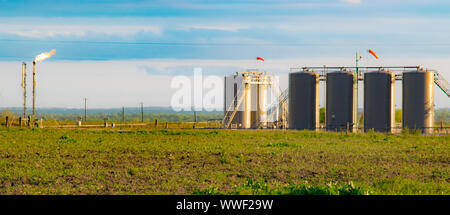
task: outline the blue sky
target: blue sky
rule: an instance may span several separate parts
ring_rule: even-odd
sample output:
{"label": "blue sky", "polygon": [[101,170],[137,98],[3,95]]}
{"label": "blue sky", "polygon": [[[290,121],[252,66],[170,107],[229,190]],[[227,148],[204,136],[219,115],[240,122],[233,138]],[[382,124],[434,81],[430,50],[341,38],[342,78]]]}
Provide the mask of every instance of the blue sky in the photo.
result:
{"label": "blue sky", "polygon": [[256,55],[263,55],[270,58],[281,58],[311,56],[325,56],[342,55],[353,56],[353,51],[364,51],[369,48],[375,49],[383,56],[417,56],[426,51],[428,55],[441,56],[449,56],[450,40],[450,28],[446,27],[450,22],[450,1],[426,1],[414,0],[408,1],[362,0],[272,1],[267,0],[251,1],[69,1],[8,1],[2,0],[0,10],[0,60],[19,60],[30,57],[51,47],[58,48],[58,53],[53,60],[99,60],[165,58],[200,59],[233,59],[252,58]]}
{"label": "blue sky", "polygon": [[[333,65],[346,66],[353,65],[355,52],[359,52],[363,57],[362,66],[369,65],[408,64],[440,69],[446,78],[450,79],[450,2],[443,0],[312,0],[299,1],[279,0],[210,1],[194,0],[170,1],[115,1],[111,0],[97,1],[93,0],[71,1],[14,1],[0,0],[0,74],[5,74],[0,89],[0,106],[20,106],[20,89],[11,89],[16,81],[20,79],[19,73],[10,71],[20,67],[20,61],[31,62],[37,54],[56,48],[56,55],[40,64],[41,75],[79,81],[89,79],[93,81],[83,84],[92,91],[101,91],[94,100],[100,101],[96,107],[119,107],[123,105],[138,105],[141,100],[150,105],[168,105],[168,101],[134,91],[118,91],[127,101],[115,102],[114,96],[102,91],[97,83],[102,81],[101,72],[123,68],[107,83],[119,84],[126,74],[131,86],[134,79],[147,80],[155,85],[168,85],[172,75],[192,75],[192,67],[203,67],[206,74],[222,76],[254,66],[255,56],[262,56],[267,60],[261,67],[286,77],[290,67]],[[53,91],[59,85],[50,81],[37,92],[39,96],[52,99],[37,101],[40,106],[66,106],[77,107],[89,91],[80,93],[79,84],[67,85],[59,92]],[[436,101],[437,107],[450,107],[449,99],[437,91]],[[66,73],[76,71],[67,67],[83,69],[84,77],[78,79]],[[380,57],[377,62],[366,53],[368,48],[375,50]],[[164,97],[169,98],[171,93],[167,91]],[[147,91],[156,90],[149,85]]]}

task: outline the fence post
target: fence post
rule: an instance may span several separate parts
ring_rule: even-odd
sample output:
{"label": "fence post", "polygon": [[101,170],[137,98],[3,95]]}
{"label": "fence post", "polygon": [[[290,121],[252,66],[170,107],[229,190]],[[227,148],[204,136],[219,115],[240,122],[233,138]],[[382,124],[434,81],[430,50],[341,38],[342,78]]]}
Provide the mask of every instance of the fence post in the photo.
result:
{"label": "fence post", "polygon": [[22,117],[19,117],[19,126],[22,127]]}
{"label": "fence post", "polygon": [[350,128],[349,122],[347,122],[346,133],[347,135],[349,132],[349,126]]}
{"label": "fence post", "polygon": [[166,122],[165,125],[165,129],[168,129],[168,122]]}
{"label": "fence post", "polygon": [[6,121],[5,127],[8,127],[9,119],[9,117],[7,115],[6,118],[5,123]]}
{"label": "fence post", "polygon": [[155,128],[159,127],[158,126],[158,121],[159,120],[155,119]]}

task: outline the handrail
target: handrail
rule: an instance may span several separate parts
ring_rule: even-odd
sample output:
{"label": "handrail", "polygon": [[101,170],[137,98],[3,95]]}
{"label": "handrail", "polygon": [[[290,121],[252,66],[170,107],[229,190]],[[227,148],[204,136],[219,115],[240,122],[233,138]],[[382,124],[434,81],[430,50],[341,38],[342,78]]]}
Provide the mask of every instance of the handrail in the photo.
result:
{"label": "handrail", "polygon": [[[237,99],[238,96],[241,92],[244,85],[244,82],[242,82],[242,83],[232,101],[229,106],[226,110],[222,123],[225,127],[226,128],[228,128],[232,121],[236,113],[239,108],[240,104],[241,104],[243,99],[243,95],[242,94],[238,102]],[[234,110],[230,116],[229,113],[230,112],[231,112],[231,108],[235,105]],[[226,124],[226,120],[227,116],[229,119],[227,123]],[[234,103],[237,102],[237,104]]]}
{"label": "handrail", "polygon": [[437,86],[449,97],[450,97],[449,83],[448,85],[448,83],[442,75],[437,71],[436,70],[432,70],[434,73],[435,80],[434,81]]}

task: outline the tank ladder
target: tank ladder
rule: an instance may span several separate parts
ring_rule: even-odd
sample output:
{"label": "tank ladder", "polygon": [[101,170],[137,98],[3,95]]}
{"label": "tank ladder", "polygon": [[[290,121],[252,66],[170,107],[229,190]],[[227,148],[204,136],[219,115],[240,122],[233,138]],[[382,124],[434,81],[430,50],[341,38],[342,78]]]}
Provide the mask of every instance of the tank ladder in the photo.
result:
{"label": "tank ladder", "polygon": [[[232,101],[225,113],[225,115],[222,121],[222,123],[224,126],[224,128],[229,128],[240,106],[243,101],[245,96],[244,93],[241,93],[244,83],[242,83],[234,98],[233,103]],[[241,94],[238,101],[237,100],[238,95],[239,95]],[[231,114],[229,113],[232,111],[233,111]],[[237,102],[236,104],[234,103]],[[233,107],[234,105],[234,109]]]}
{"label": "tank ladder", "polygon": [[434,76],[435,80],[434,81],[437,86],[449,97],[450,97],[450,91],[448,82],[444,79],[444,78],[438,71],[434,71]]}
{"label": "tank ladder", "polygon": [[[284,128],[285,128],[286,125],[284,125],[287,121],[287,108],[286,104],[288,97],[288,89],[287,89],[282,92],[281,89],[278,89],[276,93],[278,94],[278,99],[279,97],[278,103],[272,104],[270,108],[269,109],[270,115],[266,118],[269,119],[274,119],[274,116],[277,111],[277,109],[281,110],[281,115],[277,116],[277,117],[276,121],[281,122]],[[263,122],[259,122],[256,127],[256,128],[260,128]]]}
{"label": "tank ladder", "polygon": [[282,114],[280,115],[278,120],[282,123],[282,128],[287,128],[287,126],[288,120],[287,122],[288,116],[288,109],[287,105],[288,99],[289,89],[286,89],[286,90],[282,92],[280,101],[279,106],[281,110]]}

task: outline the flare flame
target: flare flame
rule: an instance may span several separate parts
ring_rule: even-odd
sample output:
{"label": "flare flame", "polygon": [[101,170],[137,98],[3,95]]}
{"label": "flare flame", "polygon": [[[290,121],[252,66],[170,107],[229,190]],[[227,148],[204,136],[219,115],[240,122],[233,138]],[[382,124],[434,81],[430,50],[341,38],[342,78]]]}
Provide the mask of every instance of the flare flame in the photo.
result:
{"label": "flare flame", "polygon": [[40,62],[44,60],[49,58],[56,53],[56,50],[54,49],[52,50],[51,51],[46,53],[42,53],[36,56],[35,60],[33,61],[36,62]]}

